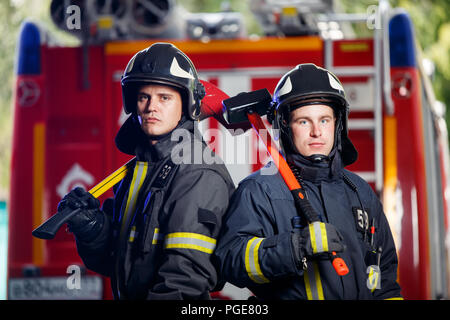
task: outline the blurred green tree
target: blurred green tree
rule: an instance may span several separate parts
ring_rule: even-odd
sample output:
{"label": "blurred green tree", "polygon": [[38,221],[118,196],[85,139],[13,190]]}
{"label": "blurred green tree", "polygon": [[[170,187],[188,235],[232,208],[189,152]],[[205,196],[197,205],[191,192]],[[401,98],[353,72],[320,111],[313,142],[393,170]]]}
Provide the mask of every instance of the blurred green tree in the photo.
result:
{"label": "blurred green tree", "polygon": [[[446,0],[390,0],[389,2],[392,8],[399,7],[405,9],[409,14],[414,24],[415,35],[422,50],[423,57],[431,60],[436,66],[435,72],[432,83],[437,99],[443,102],[449,109],[450,107],[450,74],[450,1]],[[350,0],[340,0],[343,9],[347,12],[357,12],[364,13],[370,5],[376,5],[379,1],[371,0],[361,0],[357,2]],[[450,112],[446,113],[447,127],[450,123]],[[359,29],[360,33],[365,31]]]}

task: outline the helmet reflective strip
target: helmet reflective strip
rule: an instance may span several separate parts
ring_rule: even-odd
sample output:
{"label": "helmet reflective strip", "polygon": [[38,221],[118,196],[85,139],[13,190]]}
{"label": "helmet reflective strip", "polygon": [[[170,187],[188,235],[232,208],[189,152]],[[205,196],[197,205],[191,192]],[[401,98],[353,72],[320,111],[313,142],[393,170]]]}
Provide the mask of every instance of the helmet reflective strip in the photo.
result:
{"label": "helmet reflective strip", "polygon": [[180,67],[175,57],[174,56],[170,69],[170,73],[175,76],[190,79],[195,80],[194,76]]}
{"label": "helmet reflective strip", "polygon": [[268,283],[269,281],[263,274],[259,264],[259,259],[258,252],[260,245],[264,238],[260,238],[254,237],[248,241],[245,252],[245,266],[247,273],[252,280],[257,283]]}
{"label": "helmet reflective strip", "polygon": [[331,87],[337,90],[344,92],[344,90],[341,84],[328,72],[327,72],[330,84]]}
{"label": "helmet reflective strip", "polygon": [[137,54],[137,52],[129,62],[126,68],[125,74],[127,74],[131,72],[134,66],[134,63],[136,59]]}
{"label": "helmet reflective strip", "polygon": [[314,254],[328,251],[328,244],[327,235],[326,231],[325,224],[321,222],[314,222],[309,225],[310,236],[312,249]]}
{"label": "helmet reflective strip", "polygon": [[310,261],[312,262],[308,262],[308,266],[304,273],[304,282],[308,300],[324,300],[324,296],[323,291],[318,265],[315,261]]}
{"label": "helmet reflective strip", "polygon": [[129,218],[135,210],[139,191],[145,179],[147,172],[148,166],[147,162],[138,161],[135,166],[132,179],[128,193],[128,196],[123,218],[122,217],[121,234],[122,235],[125,227],[128,223],[127,222]]}
{"label": "helmet reflective strip", "polygon": [[280,97],[283,95],[284,95],[291,92],[292,90],[292,84],[289,76],[288,76],[282,88],[277,92],[277,96]]}
{"label": "helmet reflective strip", "polygon": [[181,232],[167,234],[165,241],[165,248],[172,249],[170,248],[187,249],[191,249],[196,250],[210,254],[214,251],[216,244],[216,240],[212,238],[199,234],[195,233]]}

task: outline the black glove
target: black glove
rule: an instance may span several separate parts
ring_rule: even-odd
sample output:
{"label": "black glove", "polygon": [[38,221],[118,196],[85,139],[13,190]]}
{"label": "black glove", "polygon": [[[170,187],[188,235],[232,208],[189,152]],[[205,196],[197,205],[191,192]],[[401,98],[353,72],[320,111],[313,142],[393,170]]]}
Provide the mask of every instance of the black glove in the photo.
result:
{"label": "black glove", "polygon": [[295,257],[298,265],[304,265],[305,261],[304,258],[316,258],[325,254],[330,254],[333,252],[339,253],[345,250],[345,246],[343,243],[343,238],[337,229],[333,225],[317,221],[312,223],[301,229],[296,229],[292,232],[292,236],[291,238]]}
{"label": "black glove", "polygon": [[87,192],[82,187],[77,187],[69,192],[58,204],[58,212],[67,209],[65,208],[70,208],[74,210],[81,209],[79,213],[73,216],[67,223],[70,232],[73,232],[77,239],[84,242],[88,242],[95,238],[103,227],[104,219],[104,213],[99,209],[100,201]]}

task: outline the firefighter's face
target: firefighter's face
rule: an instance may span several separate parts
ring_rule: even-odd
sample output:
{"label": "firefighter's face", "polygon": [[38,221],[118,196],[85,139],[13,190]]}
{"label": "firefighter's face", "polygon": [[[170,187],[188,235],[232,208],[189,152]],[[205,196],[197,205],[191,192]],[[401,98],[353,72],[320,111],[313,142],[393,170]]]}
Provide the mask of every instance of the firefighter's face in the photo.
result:
{"label": "firefighter's face", "polygon": [[320,154],[328,156],[332,149],[334,144],[335,120],[333,109],[326,105],[308,105],[296,109],[290,113],[290,118],[289,125],[291,129],[293,142],[298,152],[304,156],[310,156],[314,154]]}
{"label": "firefighter's face", "polygon": [[142,130],[149,136],[159,136],[171,132],[177,125],[181,118],[182,112],[182,101],[180,93],[175,89],[168,86],[151,84],[149,85],[142,86],[138,92],[137,105],[138,114]]}

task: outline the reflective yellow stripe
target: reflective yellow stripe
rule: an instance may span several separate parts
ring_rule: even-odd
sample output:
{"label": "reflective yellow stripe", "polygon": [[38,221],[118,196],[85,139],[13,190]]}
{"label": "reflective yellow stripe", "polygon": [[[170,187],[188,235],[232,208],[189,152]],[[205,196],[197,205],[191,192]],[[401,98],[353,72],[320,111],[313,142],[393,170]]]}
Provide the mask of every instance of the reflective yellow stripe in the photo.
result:
{"label": "reflective yellow stripe", "polygon": [[383,300],[404,300],[404,298],[402,297],[393,297],[391,298],[387,298]]}
{"label": "reflective yellow stripe", "polygon": [[251,279],[255,282],[259,282],[253,277],[253,273],[251,272],[250,265],[250,251],[251,245],[256,238],[257,237],[254,237],[247,242],[247,244],[245,252],[245,257],[244,255],[245,261],[245,266],[247,273]]}
{"label": "reflective yellow stripe", "polygon": [[137,237],[136,226],[133,226],[131,229],[130,235],[129,238],[129,242],[134,242],[135,238]]}
{"label": "reflective yellow stripe", "polygon": [[309,223],[310,238],[311,242],[311,246],[313,250],[313,253],[317,253],[326,252],[328,251],[328,242],[326,228],[324,223],[320,222],[314,222],[310,224]]}
{"label": "reflective yellow stripe", "polygon": [[304,273],[304,280],[305,288],[308,300],[313,300],[313,296],[310,283],[310,279],[308,274],[308,270],[305,270]]}
{"label": "reflective yellow stripe", "polygon": [[95,186],[89,190],[89,194],[90,192],[94,197],[98,198],[99,197],[125,177],[129,169],[130,169],[135,158],[132,158],[132,159],[111,174]]}
{"label": "reflective yellow stripe", "polygon": [[319,270],[318,266],[316,262],[308,262],[308,267],[306,271],[305,269],[304,276],[304,280],[307,297],[308,300],[324,300],[323,290]]}
{"label": "reflective yellow stripe", "polygon": [[323,252],[328,252],[328,242],[326,228],[324,223],[320,223],[320,227],[321,235],[322,244]]}
{"label": "reflective yellow stripe", "polygon": [[178,232],[174,233],[167,234],[165,241],[166,241],[165,248],[170,249],[174,248],[183,249],[191,249],[196,250],[210,254],[214,251],[216,244],[216,239],[200,234],[195,233],[183,232]]}
{"label": "reflective yellow stripe", "polygon": [[163,236],[163,235],[159,233],[159,228],[155,228],[153,237],[152,242],[153,245],[157,244],[162,240]]}
{"label": "reflective yellow stripe", "polygon": [[261,245],[263,239],[257,242],[258,243],[254,246],[253,253],[254,263],[256,271],[259,277],[265,282],[269,282],[269,280],[264,276],[260,267],[258,254],[260,245]]}
{"label": "reflective yellow stripe", "polygon": [[310,234],[311,244],[313,251],[313,253],[317,253],[317,245],[315,235],[314,225],[313,224],[309,224],[309,228]]}
{"label": "reflective yellow stripe", "polygon": [[126,225],[129,218],[135,210],[139,191],[145,179],[147,172],[148,167],[148,163],[144,162],[138,161],[134,169],[133,175],[128,194],[127,201],[125,209],[123,219],[122,217],[121,236],[123,233]]}
{"label": "reflective yellow stripe", "polygon": [[259,248],[264,238],[254,237],[248,241],[245,252],[245,266],[247,273],[251,280],[257,283],[268,283],[269,281],[263,274],[259,262],[259,258],[258,251],[259,253]]}
{"label": "reflective yellow stripe", "polygon": [[200,234],[195,233],[183,232],[178,232],[174,233],[171,233],[167,235],[167,238],[182,238],[182,237],[186,238],[190,238],[197,239],[209,242],[209,243],[216,244],[216,239]]}
{"label": "reflective yellow stripe", "polygon": [[316,263],[314,263],[315,279],[316,285],[318,292],[318,299],[320,300],[324,300],[324,297],[322,285],[320,276],[319,269]]}

